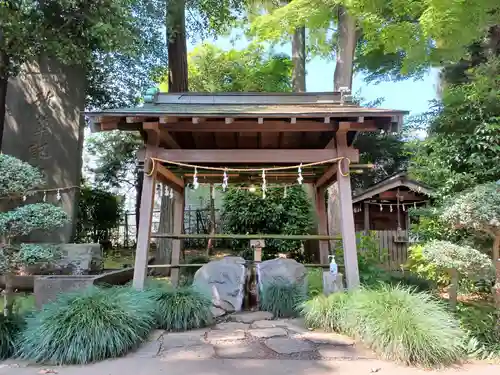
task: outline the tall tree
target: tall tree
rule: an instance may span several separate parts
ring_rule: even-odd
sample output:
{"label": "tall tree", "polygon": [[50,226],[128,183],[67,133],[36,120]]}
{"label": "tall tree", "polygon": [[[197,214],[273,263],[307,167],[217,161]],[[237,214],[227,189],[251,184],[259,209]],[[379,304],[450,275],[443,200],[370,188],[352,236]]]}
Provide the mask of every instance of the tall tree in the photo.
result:
{"label": "tall tree", "polygon": [[[361,70],[367,69],[377,77],[401,77],[419,73],[432,64],[442,64],[448,61],[455,61],[463,56],[468,45],[484,36],[484,31],[498,23],[499,2],[484,0],[469,3],[453,0],[431,0],[427,1],[411,0],[398,1],[368,0],[291,0],[288,4],[258,18],[252,25],[253,32],[263,40],[278,40],[285,31],[306,25],[311,35],[312,50],[332,57],[332,46],[337,46],[337,59],[342,53],[342,48],[353,45],[346,42],[354,37],[357,52],[354,61],[354,66]],[[353,33],[353,19],[356,23],[357,33]],[[342,34],[347,30],[348,38],[342,38]]]}
{"label": "tall tree", "polygon": [[184,92],[188,91],[187,49],[186,42],[186,21],[185,17],[186,5],[186,0],[168,0],[167,5],[166,27],[167,31],[168,59],[168,86],[169,92]]}
{"label": "tall tree", "polygon": [[134,10],[142,3],[138,0],[96,0],[90,4],[84,0],[72,1],[65,0],[27,1],[1,1],[0,7],[0,141],[3,134],[8,79],[17,75],[25,62],[32,61],[43,55],[67,64],[76,64],[86,68],[94,62],[96,54],[119,53],[129,54],[140,38],[141,34],[134,19]]}

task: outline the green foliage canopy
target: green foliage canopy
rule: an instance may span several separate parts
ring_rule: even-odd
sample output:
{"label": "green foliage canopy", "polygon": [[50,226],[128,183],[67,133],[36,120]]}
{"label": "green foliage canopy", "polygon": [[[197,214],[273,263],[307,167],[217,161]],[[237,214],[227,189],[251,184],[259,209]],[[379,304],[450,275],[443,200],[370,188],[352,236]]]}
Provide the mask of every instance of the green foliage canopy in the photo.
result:
{"label": "green foliage canopy", "polygon": [[445,203],[443,210],[442,216],[445,221],[455,226],[469,228],[473,230],[490,234],[494,237],[500,235],[500,183],[494,182],[479,185],[468,191],[456,195]]}
{"label": "green foliage canopy", "polygon": [[421,73],[422,67],[434,63],[459,60],[465,53],[467,46],[484,36],[484,31],[498,22],[498,3],[487,0],[481,0],[470,3],[454,0],[395,0],[391,1],[375,0],[293,0],[258,18],[252,24],[251,31],[262,40],[280,40],[296,27],[305,26],[310,30],[310,42],[314,50],[325,55],[333,56],[332,49],[337,37],[337,7],[342,4],[356,19],[359,32],[357,53],[358,57],[356,62],[361,69],[375,69],[379,76],[387,74],[397,78],[407,74]]}
{"label": "green foliage canopy", "polygon": [[[252,44],[246,48],[241,50],[233,49],[226,51],[208,43],[203,43],[195,48],[188,56],[188,70],[190,91],[198,92],[291,92],[291,78],[292,64],[290,58],[283,54],[275,54],[256,44]],[[166,83],[168,79],[164,78],[160,86],[161,91],[167,91]]]}
{"label": "green foliage canopy", "polygon": [[475,185],[500,180],[500,165],[497,161],[500,156],[500,82],[500,59],[493,59],[486,63],[471,69],[467,73],[469,79],[467,83],[452,84],[445,87],[442,96],[442,104],[435,107],[431,115],[431,120],[428,139],[415,142],[410,150],[414,155],[410,164],[410,171],[416,178],[425,183],[436,188],[438,194],[447,196],[455,192],[466,190]]}
{"label": "green foliage canopy", "polygon": [[448,270],[452,269],[457,270],[460,274],[472,279],[478,279],[482,278],[491,279],[494,277],[494,270],[492,262],[488,256],[473,248],[465,245],[457,245],[447,241],[431,241],[423,246],[422,255],[429,263],[443,270]]}

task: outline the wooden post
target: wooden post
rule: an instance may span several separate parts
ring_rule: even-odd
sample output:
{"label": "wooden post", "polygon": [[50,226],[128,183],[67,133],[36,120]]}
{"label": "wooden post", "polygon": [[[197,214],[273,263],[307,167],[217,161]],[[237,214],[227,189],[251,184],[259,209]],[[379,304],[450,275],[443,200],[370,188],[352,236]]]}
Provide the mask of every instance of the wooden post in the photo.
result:
{"label": "wooden post", "polygon": [[[326,191],[324,187],[315,188],[316,208],[317,215],[318,221],[318,235],[328,235],[327,213],[326,208],[325,195],[325,191]],[[328,264],[329,246],[329,241],[319,241],[320,263],[324,264]]]}
{"label": "wooden post", "polygon": [[[355,230],[352,199],[352,192],[349,171],[349,166],[346,159],[342,161],[337,172],[337,178],[339,190],[340,222],[343,247],[345,269],[347,288],[351,290],[358,287],[360,283],[356,244]],[[346,155],[347,147],[346,132],[337,132],[337,147],[339,155]]]}
{"label": "wooden post", "polygon": [[[174,192],[173,217],[173,234],[181,234],[182,232],[184,217],[184,204],[185,194],[184,190],[181,192]],[[181,239],[172,239],[172,256],[171,265],[175,266],[179,265],[181,250]],[[171,273],[171,279],[172,285],[177,286],[179,281],[179,268],[172,268]]]}
{"label": "wooden post", "polygon": [[370,227],[369,208],[370,207],[368,202],[364,202],[363,204],[364,222],[364,234],[367,235],[369,234]]}
{"label": "wooden post", "polygon": [[138,233],[135,260],[133,282],[133,287],[137,290],[142,290],[147,276],[147,270],[150,240],[152,219],[152,214],[154,202],[156,175],[154,171],[152,176],[147,176],[147,173],[144,173],[143,182],[143,186],[141,195],[140,214]]}

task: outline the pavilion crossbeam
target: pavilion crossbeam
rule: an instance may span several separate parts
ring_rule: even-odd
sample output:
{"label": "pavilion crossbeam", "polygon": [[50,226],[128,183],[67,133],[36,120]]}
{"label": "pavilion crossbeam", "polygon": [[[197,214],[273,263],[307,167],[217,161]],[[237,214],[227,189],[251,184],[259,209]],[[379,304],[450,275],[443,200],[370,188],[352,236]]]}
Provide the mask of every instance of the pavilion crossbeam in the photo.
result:
{"label": "pavilion crossbeam", "polygon": [[271,234],[186,234],[164,233],[152,233],[150,238],[161,238],[184,239],[237,239],[241,240],[262,239],[294,240],[311,240],[328,241],[341,240],[341,236],[317,235],[293,235]]}
{"label": "pavilion crossbeam", "polygon": [[[191,163],[195,163],[232,164],[236,163],[247,164],[268,164],[271,162],[275,164],[294,164],[318,162],[324,160],[328,160],[339,157],[337,150],[325,149],[217,149],[194,149],[168,150],[161,148],[153,148],[153,151],[158,159],[176,162]],[[352,148],[347,148],[343,153],[342,157],[347,157],[354,163],[359,161],[359,151]],[[137,155],[140,161],[145,159],[145,150],[139,150]]]}

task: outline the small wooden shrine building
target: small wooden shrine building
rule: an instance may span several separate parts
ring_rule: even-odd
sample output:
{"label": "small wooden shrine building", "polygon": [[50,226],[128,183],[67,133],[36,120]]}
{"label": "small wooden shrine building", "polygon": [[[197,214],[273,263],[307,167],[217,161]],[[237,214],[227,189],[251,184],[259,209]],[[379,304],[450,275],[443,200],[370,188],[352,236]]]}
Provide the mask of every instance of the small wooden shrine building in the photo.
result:
{"label": "small wooden shrine building", "polygon": [[[195,174],[200,182],[221,183],[225,174],[230,182],[261,183],[263,170],[269,183],[292,183],[297,181],[297,166],[303,163],[302,182],[314,185],[320,239],[320,259],[323,264],[328,264],[329,242],[332,238],[328,236],[325,195],[326,187],[338,180],[341,217],[341,233],[344,253],[347,288],[356,288],[359,282],[351,186],[349,168],[359,161],[359,151],[353,148],[356,133],[366,131],[398,131],[405,111],[360,107],[352,102],[350,93],[225,93],[218,94],[198,93],[161,93],[156,90],[149,90],[141,107],[105,110],[86,113],[92,123],[92,131],[140,131],[144,140],[144,148],[138,155],[144,162],[144,176],[133,285],[138,289],[142,289],[147,275],[149,238],[172,238],[171,278],[175,281],[178,277],[181,241],[189,235],[182,234],[184,190],[188,182],[192,182]],[[151,233],[152,208],[156,183],[165,183],[175,191],[173,233]],[[201,166],[219,168],[239,168],[238,172],[210,170]],[[277,170],[267,168],[288,166],[293,169]],[[244,235],[231,235],[235,238],[250,238]]]}
{"label": "small wooden shrine building", "polygon": [[353,200],[353,207],[355,227],[356,231],[377,231],[388,230],[407,231],[409,228],[410,217],[407,209],[414,207],[420,207],[426,204],[431,199],[432,193],[432,189],[417,181],[410,179],[406,172],[401,172],[385,179],[354,195]]}

